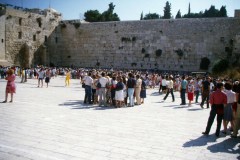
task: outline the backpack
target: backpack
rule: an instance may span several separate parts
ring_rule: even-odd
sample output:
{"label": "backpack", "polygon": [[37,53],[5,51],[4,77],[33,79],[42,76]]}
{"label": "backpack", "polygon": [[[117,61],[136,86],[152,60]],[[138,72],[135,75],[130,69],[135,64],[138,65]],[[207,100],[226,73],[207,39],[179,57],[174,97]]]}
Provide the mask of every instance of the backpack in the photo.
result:
{"label": "backpack", "polygon": [[96,88],[101,88],[101,83],[99,81],[96,86],[98,87]]}

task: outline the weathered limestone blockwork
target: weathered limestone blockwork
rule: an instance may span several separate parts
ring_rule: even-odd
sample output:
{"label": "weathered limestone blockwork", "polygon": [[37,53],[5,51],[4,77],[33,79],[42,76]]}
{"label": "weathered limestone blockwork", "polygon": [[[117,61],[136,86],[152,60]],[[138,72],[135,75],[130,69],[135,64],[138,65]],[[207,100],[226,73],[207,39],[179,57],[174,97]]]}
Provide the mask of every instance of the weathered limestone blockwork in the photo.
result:
{"label": "weathered limestone blockwork", "polygon": [[[198,71],[202,57],[207,57],[211,60],[210,68],[214,61],[220,58],[228,57],[234,55],[240,59],[240,18],[238,10],[235,18],[213,18],[191,19],[132,21],[92,23],[82,23],[78,20],[66,21],[61,21],[61,15],[52,9],[29,11],[16,10],[11,8],[0,9],[0,40],[4,40],[0,42],[0,60],[6,60],[16,65],[20,65],[26,67],[41,64],[45,65],[66,66],[87,67],[141,69],[177,70],[188,71]],[[156,50],[161,50],[161,55],[156,55]]]}
{"label": "weathered limestone blockwork", "polygon": [[[199,70],[201,58],[207,57],[211,60],[212,64],[216,58],[226,56],[225,47],[229,47],[231,39],[236,39],[240,32],[240,18],[204,18],[202,19],[188,19],[166,20],[131,21],[98,23],[82,23],[78,28],[73,25],[79,21],[63,21],[64,25],[60,24],[50,37],[48,48],[50,54],[50,62],[55,65],[66,66],[74,65],[80,67],[95,67],[100,63],[99,67],[106,68],[114,67],[115,68],[130,68],[149,69],[174,70],[195,71]],[[235,52],[239,52],[239,46],[235,45],[240,41],[234,40]],[[159,49],[163,50],[161,56],[157,57],[155,53]],[[176,52],[178,50],[183,50],[183,57],[179,56]],[[56,36],[59,41],[56,42]]]}
{"label": "weathered limestone blockwork", "polygon": [[0,17],[0,60],[5,60],[5,16],[3,15],[1,16]]}
{"label": "weathered limestone blockwork", "polygon": [[[5,27],[1,32],[4,32],[5,50],[4,54],[0,54],[5,56],[0,58],[0,59],[4,59],[13,64],[18,65],[25,67],[29,67],[35,64],[39,64],[39,63],[47,65],[48,57],[45,47],[45,42],[49,36],[58,24],[61,19],[61,15],[55,11],[51,9],[47,9],[43,11],[39,10],[36,10],[37,13],[30,11],[17,10],[12,8],[6,8],[5,13],[2,17],[5,22],[3,23]],[[0,32],[0,37],[2,34]]]}

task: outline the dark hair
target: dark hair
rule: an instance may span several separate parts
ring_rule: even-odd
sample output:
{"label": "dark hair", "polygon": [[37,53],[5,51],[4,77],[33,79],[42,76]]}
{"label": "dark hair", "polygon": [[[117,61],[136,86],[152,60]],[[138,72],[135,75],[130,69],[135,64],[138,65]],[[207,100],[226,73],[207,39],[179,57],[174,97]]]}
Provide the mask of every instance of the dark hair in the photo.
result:
{"label": "dark hair", "polygon": [[225,87],[226,90],[231,90],[232,89],[232,85],[229,83],[225,83],[224,87]]}
{"label": "dark hair", "polygon": [[216,87],[219,89],[221,89],[222,86],[223,88],[223,83],[217,83]]}

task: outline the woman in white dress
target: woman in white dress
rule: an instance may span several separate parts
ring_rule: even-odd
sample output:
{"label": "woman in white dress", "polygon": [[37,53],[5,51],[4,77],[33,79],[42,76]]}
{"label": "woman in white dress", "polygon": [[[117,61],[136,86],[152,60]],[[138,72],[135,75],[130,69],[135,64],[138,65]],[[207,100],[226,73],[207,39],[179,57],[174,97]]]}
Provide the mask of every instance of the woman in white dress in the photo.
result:
{"label": "woman in white dress", "polygon": [[115,93],[116,106],[117,108],[122,106],[124,102],[124,90],[123,92],[124,86],[122,77],[118,76],[120,77],[117,77],[117,79],[118,83],[116,84]]}

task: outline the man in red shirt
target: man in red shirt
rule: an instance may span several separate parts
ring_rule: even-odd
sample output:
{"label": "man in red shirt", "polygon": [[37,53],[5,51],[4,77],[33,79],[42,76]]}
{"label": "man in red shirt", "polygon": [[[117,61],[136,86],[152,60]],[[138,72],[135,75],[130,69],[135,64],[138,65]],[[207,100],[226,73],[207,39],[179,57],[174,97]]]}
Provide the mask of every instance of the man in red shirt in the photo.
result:
{"label": "man in red shirt", "polygon": [[224,110],[224,106],[226,106],[227,102],[227,97],[225,93],[223,92],[222,91],[223,87],[223,83],[217,83],[217,90],[211,94],[210,99],[211,109],[210,114],[208,120],[207,126],[205,132],[202,132],[202,134],[207,135],[209,134],[210,130],[216,115],[217,115],[217,127],[215,135],[218,137],[219,137],[221,125],[223,118]]}

